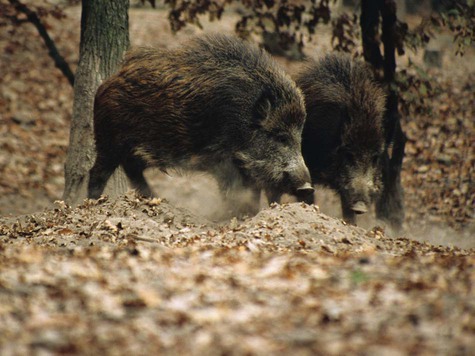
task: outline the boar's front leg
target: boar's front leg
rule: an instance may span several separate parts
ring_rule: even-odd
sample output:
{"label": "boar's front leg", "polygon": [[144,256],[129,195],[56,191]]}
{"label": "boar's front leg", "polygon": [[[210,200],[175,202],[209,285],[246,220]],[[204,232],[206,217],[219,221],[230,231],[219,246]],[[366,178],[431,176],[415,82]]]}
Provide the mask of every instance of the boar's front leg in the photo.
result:
{"label": "boar's front leg", "polygon": [[343,220],[350,224],[355,225],[356,225],[356,214],[347,200],[342,197],[344,196],[340,196],[341,202],[341,206],[342,210]]}

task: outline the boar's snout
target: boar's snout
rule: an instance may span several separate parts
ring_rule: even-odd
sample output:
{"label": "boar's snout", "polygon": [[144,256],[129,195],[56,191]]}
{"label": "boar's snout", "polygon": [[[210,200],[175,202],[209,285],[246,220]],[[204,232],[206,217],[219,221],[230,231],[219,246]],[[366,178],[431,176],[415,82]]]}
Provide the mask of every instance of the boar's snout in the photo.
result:
{"label": "boar's snout", "polygon": [[351,178],[343,191],[346,209],[350,210],[356,214],[363,214],[368,212],[369,206],[373,200],[378,190],[378,182],[379,180],[378,175],[375,169],[364,166],[359,169],[354,169],[347,175]]}
{"label": "boar's snout", "polygon": [[355,212],[357,214],[363,214],[367,212],[368,210],[367,204],[366,203],[362,201],[359,201],[352,205],[351,210]]}
{"label": "boar's snout", "polygon": [[284,179],[288,182],[287,184],[290,189],[290,193],[300,196],[305,196],[311,194],[314,190],[311,183],[311,179],[309,171],[304,162],[302,157],[295,166],[289,169],[284,172]]}
{"label": "boar's snout", "polygon": [[313,193],[314,191],[314,189],[310,183],[307,182],[301,186],[297,188],[296,193],[298,197],[305,197]]}

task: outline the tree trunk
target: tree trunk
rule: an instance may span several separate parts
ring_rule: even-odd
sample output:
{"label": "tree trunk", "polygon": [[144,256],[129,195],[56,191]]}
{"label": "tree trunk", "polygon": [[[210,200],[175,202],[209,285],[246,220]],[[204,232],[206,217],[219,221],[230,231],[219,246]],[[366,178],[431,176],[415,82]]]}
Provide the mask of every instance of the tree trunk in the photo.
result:
{"label": "tree trunk", "polygon": [[380,43],[379,38],[379,16],[382,0],[362,0],[361,7],[360,24],[362,32],[362,38],[363,54],[366,61],[372,65],[374,69],[379,70],[383,67],[383,58],[379,47]]}
{"label": "tree trunk", "polygon": [[[70,142],[65,167],[65,187],[63,198],[69,205],[78,203],[87,196],[88,173],[94,162],[95,154],[93,131],[93,107],[95,94],[101,82],[115,72],[129,46],[128,15],[129,0],[82,0],[80,53],[79,62],[75,78],[73,111],[70,135]],[[120,168],[111,177],[104,193],[113,196],[119,195],[127,190],[127,182],[124,174]]]}
{"label": "tree trunk", "polygon": [[[362,0],[361,22],[364,56],[366,60],[376,69],[383,72],[380,78],[387,87],[388,93],[385,120],[386,146],[383,162],[383,189],[376,205],[376,212],[377,218],[388,221],[393,229],[398,230],[402,227],[404,216],[404,196],[401,181],[401,171],[406,139],[401,127],[398,106],[398,94],[394,85],[396,67],[395,52],[395,34],[397,18],[396,13],[396,5],[394,0]],[[384,56],[381,56],[379,36],[379,15],[382,15],[382,33],[381,38],[384,45]],[[388,151],[392,145],[392,152]]]}

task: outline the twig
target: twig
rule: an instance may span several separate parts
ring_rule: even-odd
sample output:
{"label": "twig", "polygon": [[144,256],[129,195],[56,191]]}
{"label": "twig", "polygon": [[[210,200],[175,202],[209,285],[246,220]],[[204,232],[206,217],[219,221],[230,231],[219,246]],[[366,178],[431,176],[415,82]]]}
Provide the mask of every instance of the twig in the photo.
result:
{"label": "twig", "polygon": [[20,12],[26,15],[29,22],[30,22],[36,27],[46,46],[48,48],[50,57],[54,60],[56,66],[66,77],[71,85],[74,86],[74,75],[65,59],[59,52],[56,47],[54,42],[49,35],[44,25],[36,13],[28,8],[26,5],[17,0],[9,0],[10,4],[12,4],[18,12]]}
{"label": "twig", "polygon": [[136,240],[148,242],[155,243],[160,243],[157,240],[149,238],[136,236],[134,235],[130,235],[126,237],[131,237]]}

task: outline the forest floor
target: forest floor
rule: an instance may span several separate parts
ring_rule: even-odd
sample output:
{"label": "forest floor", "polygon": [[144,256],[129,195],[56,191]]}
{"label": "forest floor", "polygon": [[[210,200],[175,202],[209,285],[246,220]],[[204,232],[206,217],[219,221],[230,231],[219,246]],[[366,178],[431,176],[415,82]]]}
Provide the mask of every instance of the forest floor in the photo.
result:
{"label": "forest floor", "polygon": [[[341,222],[339,208],[333,193],[318,188],[317,206],[291,202],[266,208],[254,217],[216,221],[215,216],[222,210],[216,184],[206,175],[167,176],[150,170],[147,175],[160,198],[145,200],[130,193],[117,200],[86,201],[74,209],[59,201],[64,184],[63,169],[67,147],[72,106],[72,89],[53,64],[32,26],[25,24],[18,28],[8,27],[0,35],[0,200],[0,355],[41,353],[122,354],[168,353],[173,354],[345,354],[473,354],[475,349],[475,183],[475,117],[475,51],[471,48],[464,57],[455,57],[451,41],[442,34],[436,44],[444,53],[442,68],[427,68],[428,77],[436,91],[429,91],[432,112],[412,112],[402,123],[408,139],[402,177],[406,200],[406,220],[402,231],[394,234],[370,214],[359,220],[359,228]],[[130,9],[130,25],[132,45],[172,46],[200,30],[189,26],[173,37],[163,10]],[[69,63],[77,63],[80,9],[67,8],[67,19],[48,20],[52,36]],[[331,49],[327,30],[307,49],[317,56]],[[232,32],[233,16],[213,25],[205,21],[205,30]],[[300,63],[279,60],[291,73]],[[420,53],[413,55],[414,62],[422,64]],[[403,69],[407,58],[400,58]]]}

